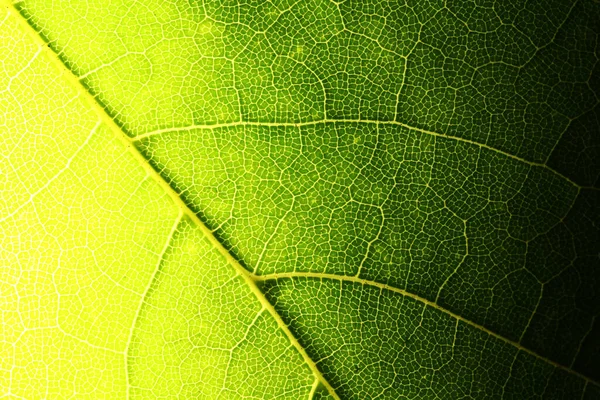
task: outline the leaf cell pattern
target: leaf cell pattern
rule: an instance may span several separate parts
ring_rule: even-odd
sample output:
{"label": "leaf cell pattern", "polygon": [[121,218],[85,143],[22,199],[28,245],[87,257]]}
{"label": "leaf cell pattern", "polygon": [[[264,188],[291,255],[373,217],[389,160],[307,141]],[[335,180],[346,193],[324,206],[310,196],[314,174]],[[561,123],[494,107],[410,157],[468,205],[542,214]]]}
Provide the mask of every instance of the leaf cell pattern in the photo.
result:
{"label": "leaf cell pattern", "polygon": [[358,399],[551,398],[599,399],[600,227],[599,63],[600,5],[590,0],[513,3],[477,1],[249,1],[87,2],[23,0],[4,6],[0,34],[3,50],[0,133],[5,181],[1,198],[2,259],[8,271],[1,280],[4,290],[2,348],[10,355],[2,368],[2,391],[18,397],[69,397]]}

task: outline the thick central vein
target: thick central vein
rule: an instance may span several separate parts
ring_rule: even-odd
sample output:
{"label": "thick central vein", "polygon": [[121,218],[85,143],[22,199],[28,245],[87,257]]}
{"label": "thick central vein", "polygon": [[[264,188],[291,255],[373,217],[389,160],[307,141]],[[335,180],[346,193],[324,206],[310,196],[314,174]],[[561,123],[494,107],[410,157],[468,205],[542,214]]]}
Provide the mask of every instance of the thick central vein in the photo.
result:
{"label": "thick central vein", "polygon": [[401,122],[353,119],[326,119],[297,123],[275,122],[238,122],[159,129],[130,138],[109,114],[105,108],[82,84],[80,80],[60,59],[57,54],[50,49],[45,41],[13,5],[9,0],[0,0],[8,8],[10,13],[21,16],[22,24],[49,59],[68,81],[88,103],[150,176],[164,189],[181,211],[177,221],[185,215],[199,228],[211,243],[224,257],[244,280],[258,300],[271,315],[310,368],[317,379],[311,391],[313,393],[319,382],[325,386],[333,398],[339,400],[339,397],[301,345],[273,306],[258,287],[256,283],[269,280],[300,278],[329,279],[367,285],[394,292],[413,299],[442,312],[464,323],[482,331],[532,356],[582,379],[587,383],[600,386],[600,383],[570,368],[538,354],[517,342],[507,338],[413,293],[383,283],[362,279],[355,276],[346,276],[323,273],[306,273],[300,272],[273,274],[261,276],[252,274],[239,263],[181,198],[165,179],[149,164],[147,159],[137,150],[134,143],[148,137],[165,133],[201,129],[212,129],[243,126],[276,127],[299,127],[325,124],[346,123],[386,125],[392,125],[433,136],[463,142],[480,147],[529,165],[546,169],[580,189],[586,189],[544,163],[528,160],[483,143],[464,138],[418,128]]}
{"label": "thick central vein", "polygon": [[149,164],[147,159],[132,145],[131,140],[122,129],[108,113],[102,104],[84,87],[76,76],[61,60],[29,22],[15,7],[9,0],[0,0],[0,1],[10,12],[22,18],[18,19],[24,29],[41,49],[49,61],[57,68],[57,72],[61,73],[63,79],[74,88],[81,97],[110,129],[145,171],[170,197],[175,204],[180,208],[182,216],[187,216],[244,280],[253,294],[262,305],[272,316],[280,328],[299,353],[314,375],[327,389],[331,396],[337,400],[341,400],[333,388],[318,369],[315,363],[309,356],[269,301],[258,287],[248,272],[225,248],[215,237],[212,232],[198,217],[181,198],[178,194],[156,170]]}

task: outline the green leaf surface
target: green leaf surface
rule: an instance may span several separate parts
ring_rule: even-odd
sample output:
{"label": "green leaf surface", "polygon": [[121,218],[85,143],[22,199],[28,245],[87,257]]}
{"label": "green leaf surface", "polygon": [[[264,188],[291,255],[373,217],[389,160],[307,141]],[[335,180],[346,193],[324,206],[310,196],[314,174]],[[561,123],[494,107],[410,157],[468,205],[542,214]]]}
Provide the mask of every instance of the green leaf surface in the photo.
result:
{"label": "green leaf surface", "polygon": [[592,0],[536,2],[432,1],[142,1],[3,0],[0,17],[0,354],[0,392],[10,398],[407,399],[600,399],[600,20],[600,4]]}

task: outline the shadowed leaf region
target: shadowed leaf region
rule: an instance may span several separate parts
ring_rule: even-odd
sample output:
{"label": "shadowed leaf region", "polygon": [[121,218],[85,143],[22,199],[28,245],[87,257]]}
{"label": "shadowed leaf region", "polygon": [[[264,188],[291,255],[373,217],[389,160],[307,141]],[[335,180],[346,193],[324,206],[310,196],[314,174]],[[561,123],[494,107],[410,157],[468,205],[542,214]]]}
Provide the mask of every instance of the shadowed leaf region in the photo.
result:
{"label": "shadowed leaf region", "polygon": [[514,3],[495,1],[159,1],[4,1],[0,21],[0,148],[1,160],[0,235],[2,314],[0,389],[14,398],[394,399],[600,399],[600,212],[600,4],[591,0]]}

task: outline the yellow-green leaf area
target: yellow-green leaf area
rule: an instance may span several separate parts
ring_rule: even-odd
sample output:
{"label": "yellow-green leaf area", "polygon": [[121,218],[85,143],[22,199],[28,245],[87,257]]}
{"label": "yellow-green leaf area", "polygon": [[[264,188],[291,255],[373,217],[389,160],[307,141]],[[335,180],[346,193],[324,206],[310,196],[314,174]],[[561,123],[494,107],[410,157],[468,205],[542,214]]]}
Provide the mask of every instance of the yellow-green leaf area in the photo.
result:
{"label": "yellow-green leaf area", "polygon": [[600,5],[594,0],[502,1],[278,1],[84,1],[3,0],[0,112],[2,261],[6,266],[3,345],[11,355],[2,367],[8,393],[28,397],[372,399],[600,399],[600,212]]}
{"label": "yellow-green leaf area", "polygon": [[[209,399],[224,398],[275,398],[306,397],[323,386],[266,308],[231,263],[204,234],[198,222],[191,221],[150,169],[140,164],[139,157],[118,136],[86,94],[69,81],[69,71],[57,65],[47,46],[34,38],[15,12],[2,9],[0,28],[2,52],[15,55],[4,60],[0,73],[3,90],[1,135],[3,180],[0,244],[2,267],[0,278],[2,323],[0,332],[2,360],[0,366],[0,392],[13,398],[171,398],[175,395]],[[268,385],[259,377],[271,370]]]}

